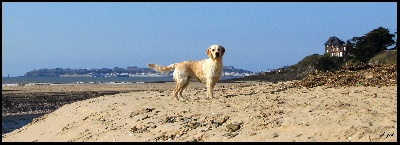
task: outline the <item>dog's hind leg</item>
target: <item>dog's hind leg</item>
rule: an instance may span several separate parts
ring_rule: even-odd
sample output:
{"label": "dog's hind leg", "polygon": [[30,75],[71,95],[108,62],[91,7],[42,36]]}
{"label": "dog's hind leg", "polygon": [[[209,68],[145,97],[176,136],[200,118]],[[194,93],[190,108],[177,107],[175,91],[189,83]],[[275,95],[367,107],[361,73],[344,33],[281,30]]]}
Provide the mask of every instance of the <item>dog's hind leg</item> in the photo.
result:
{"label": "dog's hind leg", "polygon": [[178,93],[181,98],[183,98],[183,97],[182,93],[184,89],[188,86],[189,82],[190,82],[189,79],[187,79],[185,84],[183,85],[181,89]]}
{"label": "dog's hind leg", "polygon": [[173,91],[173,98],[174,98],[179,101],[178,94],[179,86],[177,82],[175,88]]}
{"label": "dog's hind leg", "polygon": [[176,85],[174,90],[173,93],[173,98],[174,96],[176,100],[179,100],[179,97],[183,98],[182,93],[184,89],[188,86],[189,80],[187,79],[176,79],[175,82],[176,80]]}

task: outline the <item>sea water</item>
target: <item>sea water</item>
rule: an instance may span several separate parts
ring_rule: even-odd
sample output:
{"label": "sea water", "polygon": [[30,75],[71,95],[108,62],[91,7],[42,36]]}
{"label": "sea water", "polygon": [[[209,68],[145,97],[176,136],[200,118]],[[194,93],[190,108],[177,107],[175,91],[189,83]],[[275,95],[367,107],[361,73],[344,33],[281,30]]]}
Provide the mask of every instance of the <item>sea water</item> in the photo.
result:
{"label": "sea water", "polygon": [[173,81],[172,76],[167,76],[147,77],[141,76],[139,77],[3,77],[2,80],[2,85],[10,84],[17,84],[22,85],[36,83],[41,84],[39,83],[58,84],[73,84],[100,83],[98,84],[107,83],[140,83],[163,81]]}
{"label": "sea water", "polygon": [[[2,77],[2,86],[19,86],[41,84],[50,84],[48,85],[55,84],[109,84],[132,83],[141,83],[164,82],[172,82],[174,77],[170,76],[138,76],[136,77]],[[231,79],[235,77],[222,77],[221,80]]]}

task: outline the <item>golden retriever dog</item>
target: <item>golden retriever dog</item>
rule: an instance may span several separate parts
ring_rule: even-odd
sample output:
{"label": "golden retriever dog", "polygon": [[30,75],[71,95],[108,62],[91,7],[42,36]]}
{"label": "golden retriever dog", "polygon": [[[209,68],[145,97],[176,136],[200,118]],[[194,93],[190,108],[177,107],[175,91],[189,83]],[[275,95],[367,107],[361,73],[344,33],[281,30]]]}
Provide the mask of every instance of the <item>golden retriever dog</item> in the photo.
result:
{"label": "golden retriever dog", "polygon": [[166,66],[155,64],[147,64],[148,67],[158,72],[168,72],[174,69],[173,76],[174,80],[176,84],[175,88],[173,92],[173,96],[179,101],[178,94],[183,99],[182,91],[188,86],[190,79],[195,79],[201,82],[206,85],[207,89],[207,98],[213,98],[213,88],[221,77],[223,72],[223,68],[222,57],[225,52],[225,48],[220,45],[212,45],[205,51],[209,58],[207,59],[196,61],[185,61],[176,63]]}

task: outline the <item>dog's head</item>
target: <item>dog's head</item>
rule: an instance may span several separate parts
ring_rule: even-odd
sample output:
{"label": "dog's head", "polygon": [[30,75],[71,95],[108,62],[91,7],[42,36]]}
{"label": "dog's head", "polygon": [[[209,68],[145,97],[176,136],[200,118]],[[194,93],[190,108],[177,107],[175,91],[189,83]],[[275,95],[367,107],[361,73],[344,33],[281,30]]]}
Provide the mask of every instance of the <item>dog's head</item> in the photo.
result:
{"label": "dog's head", "polygon": [[212,45],[207,49],[206,53],[210,58],[215,59],[221,59],[225,52],[225,48],[223,46],[219,45]]}

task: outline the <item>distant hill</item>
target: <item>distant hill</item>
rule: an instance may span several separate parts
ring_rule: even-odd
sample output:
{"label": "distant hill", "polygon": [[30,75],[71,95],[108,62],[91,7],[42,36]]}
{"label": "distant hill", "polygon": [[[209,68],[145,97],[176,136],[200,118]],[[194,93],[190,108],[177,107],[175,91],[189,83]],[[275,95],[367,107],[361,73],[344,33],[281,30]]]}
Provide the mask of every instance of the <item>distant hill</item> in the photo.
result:
{"label": "distant hill", "polygon": [[[28,72],[23,76],[28,77],[58,77],[67,75],[68,76],[75,76],[108,77],[117,77],[121,76],[123,77],[127,77],[132,74],[135,75],[146,75],[158,73],[153,70],[149,68],[139,68],[135,66],[134,67],[120,68],[116,67],[112,69],[108,68],[94,69],[72,69],[66,68],[68,69],[59,68],[49,69],[45,68]],[[224,66],[223,71],[224,72],[223,76],[231,76],[238,77],[245,76],[253,74],[253,72],[242,69],[239,69],[232,66]],[[166,75],[172,75],[173,71],[169,71]]]}
{"label": "distant hill", "polygon": [[[323,55],[314,54],[307,56],[296,64],[282,68],[279,68],[273,71],[269,72],[264,72],[257,75],[242,77],[244,78],[238,78],[227,80],[225,81],[258,81],[275,82],[282,81],[301,80],[311,73],[315,71],[334,71],[340,69],[348,64],[349,60],[344,59],[346,58],[325,56]],[[392,65],[396,64],[397,68],[397,49],[395,50],[387,50],[380,53],[375,56],[369,61],[369,65],[383,65],[388,64]]]}
{"label": "distant hill", "polygon": [[315,70],[315,66],[317,62],[322,56],[323,55],[309,55],[311,56],[307,56],[296,64],[283,68],[279,68],[275,70],[268,72],[264,72],[257,74],[259,75],[247,76],[242,78],[232,79],[232,81],[240,81],[244,80],[249,81],[264,81],[271,82],[284,81],[295,80],[299,80],[306,76],[309,73]]}

